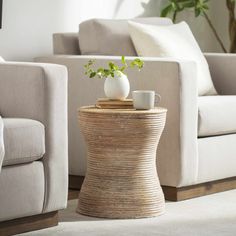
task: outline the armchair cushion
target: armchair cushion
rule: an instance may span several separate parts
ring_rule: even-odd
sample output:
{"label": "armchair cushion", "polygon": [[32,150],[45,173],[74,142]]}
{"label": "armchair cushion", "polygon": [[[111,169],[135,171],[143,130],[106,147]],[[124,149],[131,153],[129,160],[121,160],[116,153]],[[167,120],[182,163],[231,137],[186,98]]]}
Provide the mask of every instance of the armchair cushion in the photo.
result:
{"label": "armchair cushion", "polygon": [[198,136],[201,137],[211,136],[236,133],[236,96],[203,96],[198,98],[198,107],[199,105],[198,112]]}
{"label": "armchair cushion", "polygon": [[[128,24],[127,20],[100,19],[92,19],[82,22],[79,26],[79,44],[82,55],[110,55],[119,56],[123,55],[128,56],[135,56],[137,55],[129,34],[128,29]],[[172,24],[171,20],[167,18],[151,17],[153,18],[136,18],[132,20],[146,24],[155,24],[161,25]]]}
{"label": "armchair cushion", "polygon": [[213,84],[207,62],[205,58],[188,25],[184,21],[178,24],[170,25],[164,27],[155,25],[146,25],[135,22],[129,21],[129,31],[137,52],[139,56],[148,57],[163,57],[176,58],[180,60],[186,60],[195,61],[197,65],[197,73],[198,91],[198,95],[212,95],[217,94]]}
{"label": "armchair cushion", "polygon": [[3,162],[3,166],[18,164],[26,163],[41,159],[45,152],[45,133],[43,124],[37,121],[29,119],[9,118],[3,118],[4,128],[4,134],[5,156]]}

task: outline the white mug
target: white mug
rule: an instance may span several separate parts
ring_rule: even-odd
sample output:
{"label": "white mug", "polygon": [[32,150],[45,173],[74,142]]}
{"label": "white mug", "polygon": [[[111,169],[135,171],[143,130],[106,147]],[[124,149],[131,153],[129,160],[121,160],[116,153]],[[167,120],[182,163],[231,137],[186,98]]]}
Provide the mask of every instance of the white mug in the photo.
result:
{"label": "white mug", "polygon": [[155,103],[157,103],[161,100],[161,96],[154,91],[148,90],[135,90],[137,91],[132,91],[133,103],[134,108],[138,110],[146,110],[153,109],[155,105]]}

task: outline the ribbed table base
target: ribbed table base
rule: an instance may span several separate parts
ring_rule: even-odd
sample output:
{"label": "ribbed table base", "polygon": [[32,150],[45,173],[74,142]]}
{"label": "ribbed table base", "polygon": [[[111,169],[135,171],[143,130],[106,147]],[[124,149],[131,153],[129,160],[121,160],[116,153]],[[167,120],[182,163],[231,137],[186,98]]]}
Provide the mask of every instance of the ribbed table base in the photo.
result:
{"label": "ribbed table base", "polygon": [[157,174],[156,165],[156,151],[159,140],[165,124],[166,114],[166,110],[161,108],[148,111],[136,111],[132,110],[124,111],[105,110],[92,108],[80,108],[79,118],[81,129],[84,135],[88,148],[87,160],[88,159],[86,176],[80,192],[77,211],[82,214],[91,216],[107,218],[134,218],[153,217],[164,213],[165,209],[164,197]]}

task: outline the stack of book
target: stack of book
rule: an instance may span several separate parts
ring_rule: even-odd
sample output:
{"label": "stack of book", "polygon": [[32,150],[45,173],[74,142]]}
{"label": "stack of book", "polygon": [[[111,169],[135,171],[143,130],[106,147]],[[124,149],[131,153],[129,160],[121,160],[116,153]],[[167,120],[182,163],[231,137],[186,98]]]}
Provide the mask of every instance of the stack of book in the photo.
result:
{"label": "stack of book", "polygon": [[102,109],[132,109],[133,107],[133,101],[132,99],[118,100],[112,100],[105,98],[99,98],[96,103],[96,107]]}

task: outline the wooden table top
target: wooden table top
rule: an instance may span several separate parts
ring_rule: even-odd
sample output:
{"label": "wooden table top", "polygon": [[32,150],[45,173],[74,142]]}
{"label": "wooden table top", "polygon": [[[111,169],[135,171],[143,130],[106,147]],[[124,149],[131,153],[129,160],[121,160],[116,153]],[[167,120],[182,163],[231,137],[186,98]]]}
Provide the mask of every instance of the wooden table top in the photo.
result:
{"label": "wooden table top", "polygon": [[118,113],[127,114],[155,114],[168,112],[166,108],[158,107],[153,108],[155,109],[145,110],[137,110],[133,108],[134,109],[101,109],[94,106],[84,106],[80,108],[79,107],[79,112],[99,113],[110,114],[120,114]]}

